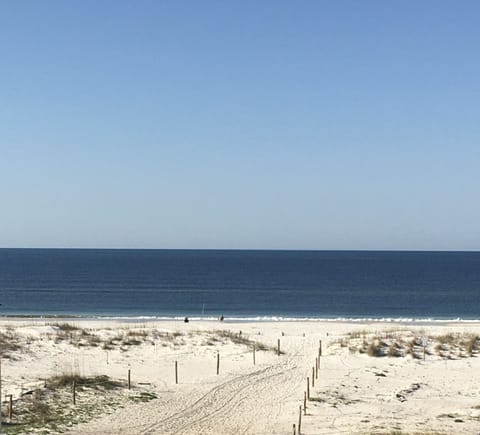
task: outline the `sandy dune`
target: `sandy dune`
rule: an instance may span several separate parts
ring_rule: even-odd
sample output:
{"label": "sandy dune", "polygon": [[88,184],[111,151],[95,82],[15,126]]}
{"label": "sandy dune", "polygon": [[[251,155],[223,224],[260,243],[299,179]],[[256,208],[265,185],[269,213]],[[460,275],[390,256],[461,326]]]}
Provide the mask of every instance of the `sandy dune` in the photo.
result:
{"label": "sandy dune", "polygon": [[[302,434],[438,433],[457,434],[477,434],[480,430],[480,342],[474,338],[480,331],[479,323],[411,324],[386,323],[296,322],[221,323],[217,322],[163,322],[123,323],[115,321],[68,320],[75,329],[65,334],[59,326],[66,321],[12,319],[1,322],[2,331],[7,327],[29,344],[12,353],[15,358],[2,360],[3,394],[13,394],[17,401],[27,390],[42,387],[43,379],[70,371],[86,376],[106,375],[126,383],[127,371],[131,371],[132,389],[120,388],[109,408],[99,405],[94,414],[78,424],[67,423],[57,428],[48,427],[50,434],[67,427],[70,434],[291,434],[295,423],[298,429],[299,408],[303,403],[307,375],[311,379],[321,339],[322,354],[315,386],[309,385],[311,400],[307,402],[307,413],[302,418]],[[78,392],[78,404],[65,403],[75,416],[101,392],[91,393],[87,390]],[[145,401],[132,400],[147,391],[154,399]],[[177,361],[179,383],[175,385],[174,362]],[[283,354],[278,356],[275,351],[279,338]],[[258,344],[253,365],[253,341]],[[216,370],[218,352],[220,356],[219,375]],[[259,350],[260,344],[267,346],[268,350]],[[62,340],[55,339],[59,333],[64,335]]]}

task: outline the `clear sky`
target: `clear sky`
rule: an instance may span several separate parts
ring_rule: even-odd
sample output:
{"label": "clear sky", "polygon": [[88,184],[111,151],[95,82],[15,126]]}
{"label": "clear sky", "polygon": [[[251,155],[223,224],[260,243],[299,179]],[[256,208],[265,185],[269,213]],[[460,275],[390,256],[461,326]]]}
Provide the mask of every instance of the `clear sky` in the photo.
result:
{"label": "clear sky", "polygon": [[480,2],[476,1],[231,1],[89,0],[75,1],[0,1],[0,247],[282,248],[287,249],[417,249],[480,250]]}

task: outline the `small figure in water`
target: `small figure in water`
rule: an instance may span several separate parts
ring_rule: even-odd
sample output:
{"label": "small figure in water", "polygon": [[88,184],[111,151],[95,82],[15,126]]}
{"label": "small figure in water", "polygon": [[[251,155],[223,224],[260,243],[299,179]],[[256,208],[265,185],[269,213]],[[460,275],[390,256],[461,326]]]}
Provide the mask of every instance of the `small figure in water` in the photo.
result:
{"label": "small figure in water", "polygon": [[188,317],[185,317],[184,319],[184,323],[188,323],[189,321]]}
{"label": "small figure in water", "polygon": [[224,317],[222,314],[221,317],[219,319],[222,323],[224,321]]}

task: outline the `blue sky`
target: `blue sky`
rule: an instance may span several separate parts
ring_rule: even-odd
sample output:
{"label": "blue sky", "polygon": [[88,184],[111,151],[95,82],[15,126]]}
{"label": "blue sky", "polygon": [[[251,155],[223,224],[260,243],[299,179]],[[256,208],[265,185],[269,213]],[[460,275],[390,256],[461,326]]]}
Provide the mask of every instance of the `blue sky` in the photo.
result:
{"label": "blue sky", "polygon": [[0,247],[103,247],[321,249],[423,249],[480,250],[480,59],[478,55],[480,2],[472,1],[393,1],[240,1],[47,1],[2,1],[0,11]]}

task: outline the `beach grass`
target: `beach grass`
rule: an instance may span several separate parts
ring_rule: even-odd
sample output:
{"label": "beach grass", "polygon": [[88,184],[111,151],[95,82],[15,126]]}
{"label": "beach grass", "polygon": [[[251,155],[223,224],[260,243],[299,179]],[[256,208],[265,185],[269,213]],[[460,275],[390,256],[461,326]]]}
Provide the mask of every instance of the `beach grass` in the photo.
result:
{"label": "beach grass", "polygon": [[[155,392],[136,389],[133,393],[127,389],[126,383],[111,378],[107,376],[93,376],[89,377],[69,372],[62,372],[45,380],[45,387],[35,389],[15,400],[13,418],[10,422],[5,414],[3,418],[3,428],[5,434],[17,435],[29,433],[63,433],[68,428],[76,424],[86,422],[98,416],[111,413],[120,407],[126,406],[130,402],[146,402],[157,398]],[[76,405],[72,401],[72,385],[75,380],[77,386]]]}
{"label": "beach grass", "polygon": [[409,356],[414,359],[420,359],[427,356],[435,356],[445,359],[455,359],[478,356],[480,349],[480,338],[478,335],[469,333],[450,333],[438,335],[426,335],[417,331],[400,329],[380,332],[376,331],[361,330],[350,332],[332,341],[332,347],[347,348],[353,353],[365,354],[371,357],[405,357]]}

